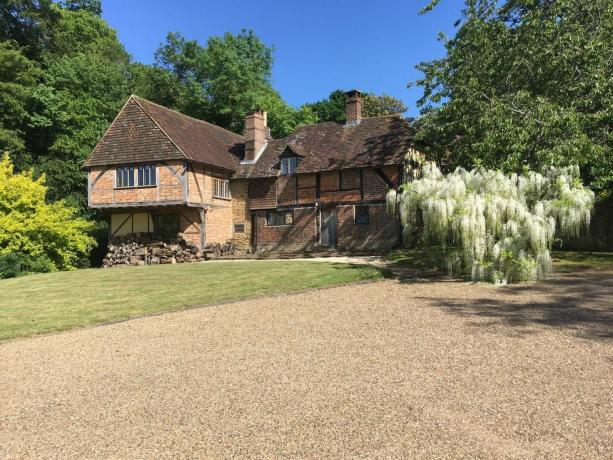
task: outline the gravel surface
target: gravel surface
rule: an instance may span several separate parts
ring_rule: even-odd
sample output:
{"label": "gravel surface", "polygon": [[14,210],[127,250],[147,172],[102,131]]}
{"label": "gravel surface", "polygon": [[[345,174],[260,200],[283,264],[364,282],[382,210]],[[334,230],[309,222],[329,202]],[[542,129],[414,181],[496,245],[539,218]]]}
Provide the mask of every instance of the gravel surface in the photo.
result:
{"label": "gravel surface", "polygon": [[0,344],[0,458],[29,457],[141,457],[295,457],[527,458],[538,457],[577,458],[612,458],[613,436],[611,425],[613,387],[611,325],[613,286],[612,273],[586,273],[582,275],[564,275],[541,285],[498,288],[486,285],[439,281],[415,283],[389,280],[234,303],[148,317],[115,324]]}

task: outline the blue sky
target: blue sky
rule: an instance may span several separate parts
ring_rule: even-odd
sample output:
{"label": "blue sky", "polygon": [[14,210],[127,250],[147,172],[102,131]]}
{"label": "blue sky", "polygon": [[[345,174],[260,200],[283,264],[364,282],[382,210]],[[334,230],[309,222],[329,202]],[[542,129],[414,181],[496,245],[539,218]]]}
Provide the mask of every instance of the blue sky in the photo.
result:
{"label": "blue sky", "polygon": [[421,77],[414,67],[417,63],[442,56],[445,48],[436,40],[439,31],[453,36],[453,23],[458,18],[463,1],[445,0],[432,12],[420,17],[417,12],[428,0],[359,0],[251,1],[143,0],[103,0],[103,17],[117,31],[122,42],[137,61],[151,64],[154,53],[169,31],[180,31],[187,39],[196,39],[204,45],[208,37],[228,32],[237,33],[243,28],[252,29],[266,44],[275,48],[273,75],[273,85],[289,103],[296,106],[325,98],[332,90],[357,88],[363,91],[389,94],[403,100],[409,108],[407,115],[414,116],[418,114],[415,101],[420,97],[420,88],[407,89],[407,83]]}

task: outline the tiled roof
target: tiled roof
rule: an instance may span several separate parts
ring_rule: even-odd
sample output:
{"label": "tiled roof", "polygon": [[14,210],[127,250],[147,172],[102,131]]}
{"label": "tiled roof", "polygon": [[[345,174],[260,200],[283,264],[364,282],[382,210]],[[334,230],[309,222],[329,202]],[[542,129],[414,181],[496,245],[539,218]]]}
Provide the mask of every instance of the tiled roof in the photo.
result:
{"label": "tiled roof", "polygon": [[158,105],[136,96],[132,95],[103,138],[86,161],[84,167],[149,161],[156,160],[185,159],[233,171],[237,169],[240,158],[243,154],[244,138],[220,127],[182,114]]}
{"label": "tiled roof", "polygon": [[346,126],[342,123],[328,122],[305,126],[284,139],[272,139],[254,164],[240,164],[240,160],[244,155],[244,137],[207,122],[195,119],[158,105],[136,96],[131,96],[119,115],[85,162],[84,167],[124,164],[175,159],[185,159],[237,172],[233,178],[273,177],[279,175],[279,157],[287,147],[301,157],[297,170],[298,174],[337,169],[401,164],[411,145],[413,133],[407,121],[398,115],[364,118],[357,126]]}
{"label": "tiled roof", "polygon": [[288,146],[301,157],[296,173],[305,173],[357,167],[380,166],[402,163],[411,145],[413,134],[408,122],[397,115],[364,118],[359,125],[350,127],[340,123],[329,122],[301,127],[295,133],[282,139],[271,140],[264,151],[254,164],[241,164],[234,178],[272,177],[279,175],[279,157]]}

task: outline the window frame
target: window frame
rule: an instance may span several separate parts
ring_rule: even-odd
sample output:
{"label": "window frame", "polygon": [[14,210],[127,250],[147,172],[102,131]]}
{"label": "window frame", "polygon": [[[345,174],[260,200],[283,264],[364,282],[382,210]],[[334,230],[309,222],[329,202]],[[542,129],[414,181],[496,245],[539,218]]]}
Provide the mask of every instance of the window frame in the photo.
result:
{"label": "window frame", "polygon": [[[294,210],[270,210],[266,212],[266,226],[271,227],[279,227],[290,226],[294,225]],[[272,215],[280,215],[282,214],[285,216],[284,223],[271,223],[272,219],[271,218]],[[290,221],[288,224],[288,216],[290,216]]]}
{"label": "window frame", "polygon": [[[213,198],[220,199],[230,200],[231,198],[230,188],[228,179],[216,178],[212,178],[214,179],[213,184]],[[221,194],[217,193],[221,190]],[[220,186],[218,189],[218,184]]]}
{"label": "window frame", "polygon": [[280,171],[282,176],[289,176],[294,175],[298,165],[298,157],[294,155],[295,156],[285,156],[280,159]]}
{"label": "window frame", "polygon": [[[143,188],[152,187],[157,187],[158,183],[157,164],[153,163],[147,163],[143,164],[120,165],[115,167],[115,189],[121,189]],[[147,183],[145,183],[145,176],[147,179]]]}
{"label": "window frame", "polygon": [[[162,213],[158,214],[156,213],[153,220],[154,226],[154,233],[158,233],[164,235],[171,236],[175,236],[179,233],[180,225],[180,218],[178,213]],[[168,224],[170,220],[174,220],[174,222],[170,222],[174,228],[176,225],[176,231],[167,231],[164,229],[159,228]],[[164,221],[160,226],[162,220]]]}
{"label": "window frame", "polygon": [[[142,164],[137,166],[137,179],[138,187],[153,187],[157,186],[157,164]],[[147,179],[147,181],[144,180]]]}
{"label": "window frame", "polygon": [[[370,223],[370,206],[366,204],[367,205],[354,205],[354,225],[369,225]],[[365,209],[366,209],[366,221],[358,221],[358,208]]]}

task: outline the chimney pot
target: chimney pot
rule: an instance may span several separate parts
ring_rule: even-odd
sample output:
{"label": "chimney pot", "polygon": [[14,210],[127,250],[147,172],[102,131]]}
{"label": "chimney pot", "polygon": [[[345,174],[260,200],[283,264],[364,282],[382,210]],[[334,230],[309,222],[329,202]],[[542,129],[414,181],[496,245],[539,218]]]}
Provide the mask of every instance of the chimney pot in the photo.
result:
{"label": "chimney pot", "polygon": [[361,121],[362,117],[362,93],[358,90],[354,89],[345,93],[345,98],[346,126],[354,126],[358,125]]}

